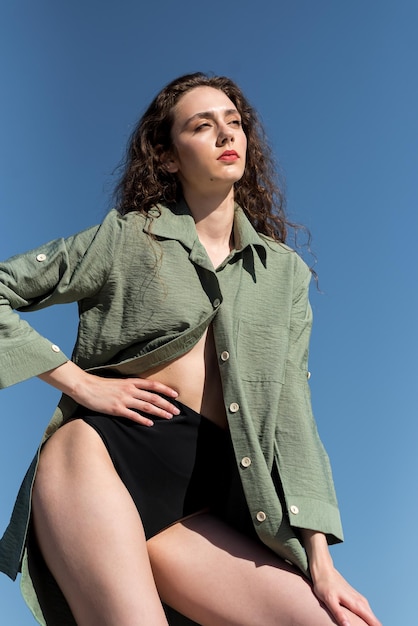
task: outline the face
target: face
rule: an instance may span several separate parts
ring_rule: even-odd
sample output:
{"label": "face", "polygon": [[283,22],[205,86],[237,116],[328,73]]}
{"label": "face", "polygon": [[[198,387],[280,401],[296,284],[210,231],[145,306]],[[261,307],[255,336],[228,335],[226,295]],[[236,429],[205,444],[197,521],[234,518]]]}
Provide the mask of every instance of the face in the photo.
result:
{"label": "face", "polygon": [[233,103],[224,92],[211,87],[203,86],[189,91],[179,100],[174,109],[174,119],[172,130],[173,150],[166,156],[165,167],[171,173],[176,173],[182,185],[185,194],[190,190],[205,193],[231,189],[234,183],[242,177],[245,168],[247,141],[241,125],[241,117]]}

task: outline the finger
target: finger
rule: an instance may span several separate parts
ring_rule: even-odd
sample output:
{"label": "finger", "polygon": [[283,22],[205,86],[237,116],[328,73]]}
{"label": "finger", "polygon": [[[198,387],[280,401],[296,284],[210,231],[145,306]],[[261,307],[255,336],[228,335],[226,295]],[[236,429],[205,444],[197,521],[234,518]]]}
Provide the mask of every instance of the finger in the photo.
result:
{"label": "finger", "polygon": [[[122,402],[127,407],[147,411],[155,415],[162,417],[171,417],[180,413],[179,409],[167,399],[167,396],[173,398],[178,396],[177,392],[168,386],[157,381],[145,379],[133,379],[130,378],[126,379],[112,381],[115,383],[115,391],[120,390],[123,394]],[[132,403],[132,399],[146,402],[165,411],[165,413],[155,409],[153,406],[146,406],[142,404]]]}
{"label": "finger", "polygon": [[126,408],[122,408],[118,413],[118,417],[122,417],[130,420],[147,427],[151,427],[154,425],[154,421],[148,417],[130,409]]}
{"label": "finger", "polygon": [[118,404],[118,406],[113,408],[112,413],[113,414],[128,418],[141,423],[147,422],[147,425],[151,425],[153,416],[165,419],[170,419],[175,415],[180,414],[180,409],[158,395],[147,392],[142,392],[146,399],[142,398],[134,398],[128,393]]}
{"label": "finger", "polygon": [[139,409],[157,415],[164,416],[164,412],[170,414],[170,416],[179,414],[180,412],[179,408],[163,397],[157,394],[142,390],[140,394],[136,395],[135,399],[142,403],[139,407]]}
{"label": "finger", "polygon": [[166,405],[167,408],[164,406],[158,406],[154,401],[150,402],[146,400],[137,399],[137,401],[129,403],[129,409],[137,409],[143,413],[149,414],[150,416],[154,416],[166,419],[171,419],[174,415],[178,415],[181,411],[176,407],[167,402]]}
{"label": "finger", "polygon": [[144,379],[141,378],[137,379],[130,379],[137,387],[141,389],[145,389],[166,395],[174,398],[178,396],[178,392],[172,388],[164,384],[154,380],[148,379]]}
{"label": "finger", "polygon": [[332,615],[339,626],[352,626],[346,612],[343,609],[340,604],[336,601],[329,599],[326,603],[326,605]]}
{"label": "finger", "polygon": [[334,617],[339,626],[351,626],[350,614],[353,614],[359,617],[369,626],[381,626],[380,622],[374,615],[366,599],[361,596],[358,598],[354,598],[346,599],[341,606],[338,600],[330,598],[327,603],[328,608]]}
{"label": "finger", "polygon": [[369,604],[366,598],[360,596],[359,598],[348,601],[344,603],[344,606],[352,613],[356,615],[362,619],[368,626],[381,626],[381,623],[376,617],[371,609]]}

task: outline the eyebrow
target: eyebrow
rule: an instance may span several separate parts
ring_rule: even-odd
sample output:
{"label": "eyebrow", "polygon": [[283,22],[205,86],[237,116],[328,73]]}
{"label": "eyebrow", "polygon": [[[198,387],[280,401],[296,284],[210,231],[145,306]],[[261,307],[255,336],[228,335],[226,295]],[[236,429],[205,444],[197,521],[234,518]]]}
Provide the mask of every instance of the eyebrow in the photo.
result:
{"label": "eyebrow", "polygon": [[[196,119],[214,119],[215,117],[214,113],[211,111],[203,111],[205,112],[200,112],[195,114],[188,119],[186,121],[182,128],[184,128],[187,126]],[[224,110],[224,117],[235,114],[240,115],[238,110],[234,108],[232,109],[228,109]]]}

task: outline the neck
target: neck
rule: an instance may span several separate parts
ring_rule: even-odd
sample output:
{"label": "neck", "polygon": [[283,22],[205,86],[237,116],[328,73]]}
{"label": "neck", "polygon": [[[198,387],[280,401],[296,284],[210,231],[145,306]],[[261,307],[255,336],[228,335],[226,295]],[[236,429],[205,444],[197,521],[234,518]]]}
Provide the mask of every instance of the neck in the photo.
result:
{"label": "neck", "polygon": [[233,187],[225,194],[213,195],[207,196],[199,194],[195,194],[189,191],[184,193],[185,199],[194,219],[196,224],[196,228],[199,239],[205,248],[215,267],[228,255],[233,247],[234,196]]}
{"label": "neck", "polygon": [[226,193],[219,193],[217,196],[196,194],[190,191],[184,193],[185,199],[195,221],[198,235],[202,242],[202,237],[207,241],[211,241],[215,242],[228,241],[231,235],[234,217],[234,198],[233,187]]}

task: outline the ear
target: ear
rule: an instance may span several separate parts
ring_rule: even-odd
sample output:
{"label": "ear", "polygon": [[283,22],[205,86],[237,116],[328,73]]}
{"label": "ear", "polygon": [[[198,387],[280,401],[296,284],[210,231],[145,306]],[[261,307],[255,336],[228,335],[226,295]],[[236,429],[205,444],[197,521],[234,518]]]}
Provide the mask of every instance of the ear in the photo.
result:
{"label": "ear", "polygon": [[177,161],[174,154],[171,151],[161,152],[160,161],[163,167],[168,173],[172,174],[176,173],[179,169]]}

